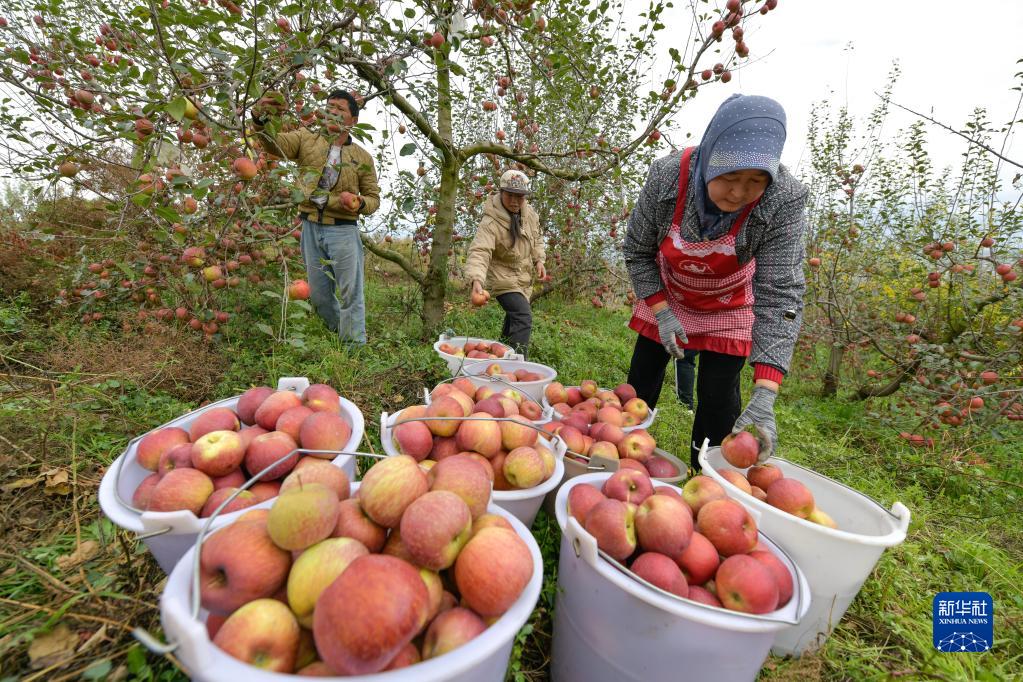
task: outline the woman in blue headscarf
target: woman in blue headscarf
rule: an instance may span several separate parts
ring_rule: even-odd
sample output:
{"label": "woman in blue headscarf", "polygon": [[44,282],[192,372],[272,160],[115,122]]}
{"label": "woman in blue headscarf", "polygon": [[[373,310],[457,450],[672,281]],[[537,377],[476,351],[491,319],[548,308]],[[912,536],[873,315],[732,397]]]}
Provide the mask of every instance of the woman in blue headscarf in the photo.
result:
{"label": "woman in blue headscarf", "polygon": [[[683,357],[685,349],[700,352],[691,455],[693,470],[699,470],[697,454],[705,437],[715,446],[729,433],[754,424],[762,434],[761,462],[778,446],[773,406],[800,330],[805,285],[803,274],[806,187],[779,163],[786,136],[786,117],[781,105],[768,97],[733,95],[724,101],[709,124],[698,147],[689,148],[654,161],[636,206],[632,209],[623,252],[637,298],[629,326],[638,333],[628,380],[652,407],[656,405],[669,359]],[[754,366],[754,392],[742,411],[738,377],[747,357]]]}

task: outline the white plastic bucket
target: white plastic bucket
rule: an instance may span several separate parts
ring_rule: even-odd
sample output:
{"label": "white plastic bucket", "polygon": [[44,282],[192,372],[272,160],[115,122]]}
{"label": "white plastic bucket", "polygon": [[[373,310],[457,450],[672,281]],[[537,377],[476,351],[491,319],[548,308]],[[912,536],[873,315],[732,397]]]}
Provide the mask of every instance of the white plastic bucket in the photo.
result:
{"label": "white plastic bucket", "polygon": [[[547,385],[555,380],[558,372],[553,368],[542,364],[519,360],[491,360],[487,361],[479,360],[472,364],[466,363],[461,373],[469,377],[472,382],[478,387],[490,385],[500,391],[507,387],[511,386],[529,395],[535,400],[539,402],[543,401],[543,393]],[[504,373],[510,373],[521,368],[536,373],[542,376],[541,380],[508,382],[498,377],[492,377],[484,373],[487,367],[495,363],[499,365]]]}
{"label": "white plastic bucket", "polygon": [[[658,409],[654,408],[649,411],[647,418],[642,422],[636,425],[627,427],[621,427],[624,433],[628,433],[640,429],[648,429],[654,422]],[[542,404],[546,413],[555,419],[561,420],[561,415],[554,411],[545,394],[542,398]],[[599,388],[598,392],[611,389]],[[578,386],[573,387],[578,389]]]}
{"label": "white plastic bucket", "polygon": [[[508,346],[502,342],[475,337],[459,336],[451,337],[443,333],[433,345],[435,351],[447,364],[452,376],[457,375],[463,367],[467,368],[478,362],[491,362],[491,359],[469,358],[454,355],[441,351],[439,347],[443,343],[448,343],[454,346],[461,347],[468,342],[474,342],[501,343]],[[502,359],[523,360],[523,356],[516,353],[509,347]]]}
{"label": "white plastic bucket", "polygon": [[[159,512],[136,512],[129,506],[135,490],[140,482],[152,472],[136,463],[136,449],[141,437],[134,439],[103,476],[99,490],[99,499],[102,510],[109,519],[120,527],[138,534],[164,571],[170,573],[180,558],[195,542],[196,536],[205,520],[197,517],[189,511]],[[348,451],[356,450],[363,437],[365,427],[363,416],[355,404],[342,397],[340,401],[341,415],[351,426],[351,436],[344,449]],[[202,413],[217,407],[236,408],[239,396],[212,403],[169,422],[157,428],[180,427],[187,431],[192,422]],[[277,390],[292,390],[302,394],[310,384],[307,378],[280,378]],[[355,457],[340,454],[332,463],[344,470],[352,481],[356,476]],[[229,522],[246,510],[217,516],[217,524]]]}
{"label": "white plastic bucket", "polygon": [[[810,607],[809,585],[799,567],[780,551],[775,552],[793,576],[794,595],[782,609],[759,617],[676,598],[647,586],[600,557],[594,538],[566,511],[569,491],[580,484],[602,485],[611,474],[602,473],[577,476],[561,486],[556,503],[557,520],[562,532],[553,637],[551,680],[555,682],[645,682],[658,679],[709,680],[716,682],[748,682],[756,678],[777,633],[787,626],[786,621],[797,622]],[[775,549],[779,546],[762,532],[759,539]],[[669,485],[654,480],[654,486]]]}
{"label": "white plastic bucket", "polygon": [[[539,485],[528,489],[504,491],[493,490],[491,495],[492,503],[512,514],[528,528],[531,527],[546,495],[559,485],[564,475],[565,470],[563,461],[566,447],[563,441],[557,437],[550,441],[540,436],[538,442],[552,451],[555,456],[555,470],[550,478]],[[397,415],[389,415],[385,411],[381,415],[381,441],[386,454],[390,456],[397,456],[401,454],[394,446],[391,431]]]}
{"label": "white plastic bucket", "polygon": [[874,500],[838,482],[791,462],[775,457],[770,460],[785,476],[798,480],[810,489],[818,506],[835,520],[839,529],[833,529],[799,518],[765,503],[733,486],[718,472],[733,468],[724,459],[718,447],[710,448],[705,444],[699,456],[703,472],[723,484],[729,494],[760,514],[759,527],[774,538],[794,559],[805,572],[811,589],[813,606],[799,625],[787,628],[778,634],[773,650],[778,655],[797,655],[817,649],[825,641],[869,576],[885,548],[900,544],[905,538],[910,521],[910,512],[901,502],[894,502],[890,512]]}
{"label": "white plastic bucket", "polygon": [[[503,682],[516,636],[535,608],[543,581],[543,561],[536,541],[529,530],[516,518],[491,502],[488,511],[505,517],[528,546],[533,559],[534,572],[519,598],[504,615],[470,642],[442,656],[403,669],[371,675],[327,678],[335,680],[386,682]],[[167,638],[176,645],[174,655],[190,674],[191,679],[201,682],[223,682],[243,680],[247,682],[290,682],[298,678],[293,675],[267,672],[238,661],[211,643],[205,624],[206,613],[201,610],[199,620],[193,618],[191,594],[195,549],[193,545],[170,574],[160,600],[161,621]],[[268,501],[257,506],[268,507],[273,503]],[[352,485],[353,495],[357,489],[358,483]]]}

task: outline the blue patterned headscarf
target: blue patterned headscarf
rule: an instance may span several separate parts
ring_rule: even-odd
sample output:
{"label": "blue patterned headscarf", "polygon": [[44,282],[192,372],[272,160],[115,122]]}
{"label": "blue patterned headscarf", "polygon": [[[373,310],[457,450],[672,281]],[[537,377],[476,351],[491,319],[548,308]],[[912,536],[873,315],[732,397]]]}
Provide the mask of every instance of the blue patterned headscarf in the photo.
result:
{"label": "blue patterned headscarf", "polygon": [[786,137],[786,115],[780,104],[769,97],[734,94],[723,102],[708,125],[697,151],[696,172],[692,181],[697,183],[696,204],[701,223],[701,236],[708,239],[718,238],[730,229],[741,211],[723,212],[710,201],[706,188],[707,182],[721,175],[740,170],[753,169],[767,171],[773,183],[777,176],[781,154]]}

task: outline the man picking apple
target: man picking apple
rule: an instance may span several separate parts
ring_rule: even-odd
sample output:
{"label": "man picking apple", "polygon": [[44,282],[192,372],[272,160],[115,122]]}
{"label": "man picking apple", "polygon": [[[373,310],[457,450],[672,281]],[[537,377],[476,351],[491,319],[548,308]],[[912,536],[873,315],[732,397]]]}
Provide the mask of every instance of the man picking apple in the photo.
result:
{"label": "man picking apple", "polygon": [[505,172],[500,179],[500,192],[488,199],[484,206],[484,216],[470,245],[466,263],[466,275],[472,284],[471,299],[476,306],[485,303],[487,299],[483,286],[494,293],[506,314],[500,338],[507,341],[523,356],[527,354],[531,332],[532,320],[529,298],[534,274],[541,281],[546,278],[545,262],[545,248],[540,230],[538,214],[528,202],[527,197],[530,193],[528,176],[521,171],[512,169]]}
{"label": "man picking apple", "polygon": [[270,113],[280,113],[284,106],[281,98],[270,95],[259,100],[252,113],[259,140],[269,153],[297,162],[300,170],[299,182],[306,198],[299,206],[302,229],[301,246],[311,292],[310,299],[321,318],[345,342],[363,345],[366,341],[364,289],[364,255],[358,224],[358,216],[372,214],[379,206],[379,187],[372,157],[365,149],[352,141],[349,131],[358,123],[359,105],[352,93],[338,89],[328,94],[326,111],[322,115],[322,125],[317,131],[307,126],[283,133],[270,120]]}
{"label": "man picking apple", "polygon": [[[786,115],[780,104],[768,97],[733,95],[718,108],[699,145],[655,160],[630,219],[623,252],[637,298],[629,326],[639,333],[627,380],[651,408],[656,404],[669,358],[683,358],[686,350],[699,351],[696,409],[692,433],[691,464],[698,471],[698,449],[706,437],[715,446],[729,433],[754,425],[762,436],[760,460],[766,460],[778,445],[774,403],[798,338],[805,285],[803,270],[806,187],[779,163],[786,136]],[[741,415],[740,372],[748,356],[753,366],[754,389]]]}

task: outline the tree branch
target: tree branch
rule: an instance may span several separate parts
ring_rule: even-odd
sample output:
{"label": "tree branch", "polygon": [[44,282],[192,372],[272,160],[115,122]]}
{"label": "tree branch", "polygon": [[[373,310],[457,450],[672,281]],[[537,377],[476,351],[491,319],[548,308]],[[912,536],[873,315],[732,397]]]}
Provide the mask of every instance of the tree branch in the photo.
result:
{"label": "tree branch", "polygon": [[420,272],[405,258],[398,252],[378,246],[372,239],[365,235],[360,235],[363,245],[372,253],[380,258],[397,264],[404,272],[421,286],[425,284],[425,276]]}

